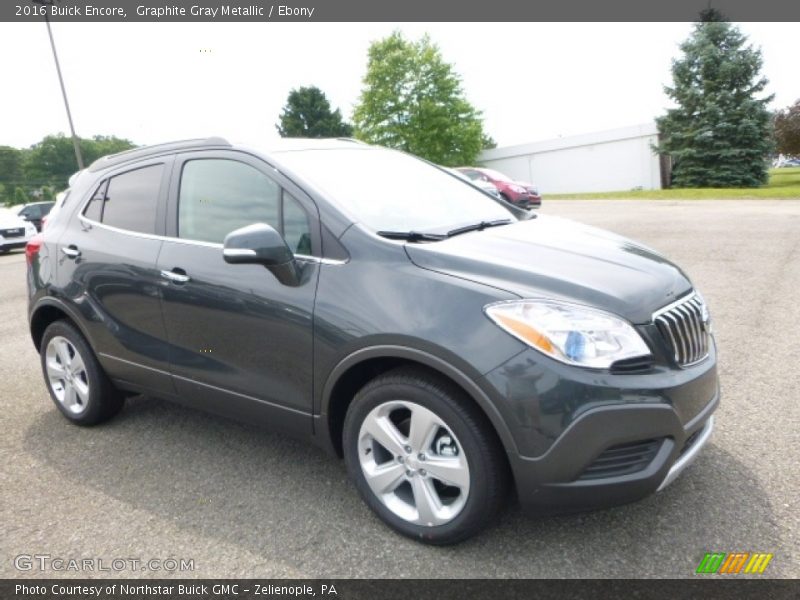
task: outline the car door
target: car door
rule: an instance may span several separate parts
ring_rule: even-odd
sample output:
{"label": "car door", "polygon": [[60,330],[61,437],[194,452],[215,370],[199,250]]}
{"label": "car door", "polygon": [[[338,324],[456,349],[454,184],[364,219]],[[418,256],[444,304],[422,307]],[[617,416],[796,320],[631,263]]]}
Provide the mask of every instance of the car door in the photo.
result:
{"label": "car door", "polygon": [[[162,279],[164,319],[170,344],[170,363],[176,389],[184,401],[212,411],[247,420],[310,433],[312,402],[312,321],[319,266],[319,221],[316,206],[308,196],[262,161],[244,153],[229,151],[206,151],[179,155],[173,167],[168,216],[168,237],[157,260]],[[302,263],[303,276],[297,285],[283,285],[265,266],[249,264],[228,264],[223,260],[222,241],[233,230],[258,222],[267,223],[279,231]]]}
{"label": "car door", "polygon": [[169,367],[160,297],[160,277],[156,268],[156,260],[162,244],[171,158],[164,157],[118,168],[101,179],[92,187],[58,240],[57,276],[60,288],[59,295],[81,315],[99,359],[110,376],[142,391],[160,394],[174,393]]}

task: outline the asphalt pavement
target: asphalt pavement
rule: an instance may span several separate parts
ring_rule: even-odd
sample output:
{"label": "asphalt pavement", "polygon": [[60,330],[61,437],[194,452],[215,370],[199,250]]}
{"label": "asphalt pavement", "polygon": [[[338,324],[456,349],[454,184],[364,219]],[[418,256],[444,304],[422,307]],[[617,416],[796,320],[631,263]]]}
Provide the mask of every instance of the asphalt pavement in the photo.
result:
{"label": "asphalt pavement", "polygon": [[[51,403],[27,329],[24,252],[0,257],[0,577],[163,576],[216,577],[692,577],[705,552],[773,552],[765,577],[799,577],[800,469],[800,201],[548,201],[545,196],[543,213],[572,218],[637,239],[667,255],[685,269],[709,303],[720,353],[722,399],[712,440],[691,468],[664,491],[635,504],[594,513],[546,518],[526,515],[512,505],[494,528],[457,547],[432,548],[401,537],[380,523],[360,500],[341,462],[304,443],[150,398],[132,398],[117,419],[97,428],[71,426]],[[54,559],[91,559],[95,572],[52,570]],[[116,560],[161,560],[161,571],[128,561],[123,570],[97,571]],[[173,570],[169,559],[192,561],[190,571]]]}

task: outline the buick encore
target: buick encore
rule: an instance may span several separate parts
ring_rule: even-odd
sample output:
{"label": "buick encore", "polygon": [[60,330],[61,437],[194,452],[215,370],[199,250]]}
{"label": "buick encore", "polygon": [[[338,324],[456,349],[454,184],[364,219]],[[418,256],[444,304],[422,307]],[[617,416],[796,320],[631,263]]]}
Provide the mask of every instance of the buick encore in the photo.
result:
{"label": "buick encore", "polygon": [[388,525],[403,534],[434,545],[459,542],[489,524],[510,496],[530,510],[548,513],[593,509],[634,501],[664,488],[693,461],[710,436],[719,396],[715,346],[705,300],[680,268],[646,246],[604,231],[511,206],[445,170],[410,155],[349,140],[284,140],[268,151],[237,146],[217,137],[141,148],[102,158],[71,178],[69,194],[44,231],[26,245],[30,330],[50,396],[64,416],[77,425],[95,425],[119,413],[127,396],[143,393],[306,438],[344,459],[349,474],[367,505]]}

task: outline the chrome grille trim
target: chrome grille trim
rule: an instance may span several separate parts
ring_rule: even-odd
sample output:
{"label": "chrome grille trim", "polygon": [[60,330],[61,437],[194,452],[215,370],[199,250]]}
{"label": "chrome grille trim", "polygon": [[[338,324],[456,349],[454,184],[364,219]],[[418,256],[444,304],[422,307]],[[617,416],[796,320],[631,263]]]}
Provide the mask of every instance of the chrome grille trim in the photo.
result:
{"label": "chrome grille trim", "polygon": [[709,338],[708,323],[704,322],[705,306],[702,297],[695,292],[694,292],[665,307],[653,314],[653,321],[668,346],[672,351],[675,362],[682,367],[688,367],[705,359],[709,352]]}

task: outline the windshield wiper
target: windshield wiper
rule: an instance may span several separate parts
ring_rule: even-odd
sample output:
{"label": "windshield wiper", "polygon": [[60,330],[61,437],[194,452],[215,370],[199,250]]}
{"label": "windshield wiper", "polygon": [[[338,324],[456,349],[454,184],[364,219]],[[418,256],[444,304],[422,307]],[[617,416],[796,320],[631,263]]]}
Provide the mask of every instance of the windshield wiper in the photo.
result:
{"label": "windshield wiper", "polygon": [[449,235],[410,231],[378,231],[377,234],[383,237],[390,239],[405,240],[410,242],[431,241],[440,241],[446,239]]}
{"label": "windshield wiper", "polygon": [[513,221],[510,219],[498,219],[500,220],[484,221],[456,228],[447,232],[447,237],[450,237],[472,231],[480,231],[486,228],[509,224]]}

